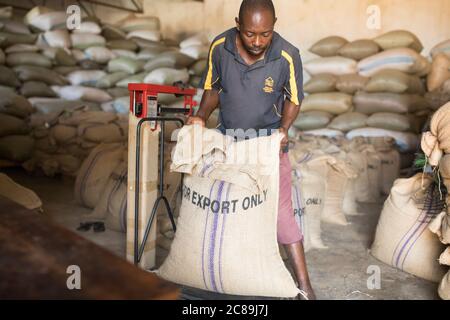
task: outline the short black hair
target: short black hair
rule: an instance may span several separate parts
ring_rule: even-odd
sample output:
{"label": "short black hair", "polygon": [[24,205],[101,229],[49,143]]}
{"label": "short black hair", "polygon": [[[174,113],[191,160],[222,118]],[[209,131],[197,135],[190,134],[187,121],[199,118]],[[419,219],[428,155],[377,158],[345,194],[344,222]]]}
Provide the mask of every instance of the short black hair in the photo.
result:
{"label": "short black hair", "polygon": [[276,17],[274,4],[273,4],[272,0],[243,0],[240,7],[239,14],[239,20],[242,24],[243,18],[245,13],[256,10],[269,10],[273,15],[274,21]]}

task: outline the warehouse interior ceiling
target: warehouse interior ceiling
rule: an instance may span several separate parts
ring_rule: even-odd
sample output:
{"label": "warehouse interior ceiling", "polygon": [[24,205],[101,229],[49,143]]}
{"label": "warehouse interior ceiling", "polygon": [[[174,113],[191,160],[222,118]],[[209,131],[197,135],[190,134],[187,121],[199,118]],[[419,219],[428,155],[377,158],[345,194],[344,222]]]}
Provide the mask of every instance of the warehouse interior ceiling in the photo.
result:
{"label": "warehouse interior ceiling", "polygon": [[142,0],[65,0],[22,0],[18,1],[8,0],[0,0],[0,6],[12,6],[16,14],[24,14],[29,10],[36,6],[44,6],[59,10],[65,10],[70,5],[79,5],[82,11],[87,15],[92,16],[96,16],[97,10],[102,7],[131,13],[143,13],[143,7]]}

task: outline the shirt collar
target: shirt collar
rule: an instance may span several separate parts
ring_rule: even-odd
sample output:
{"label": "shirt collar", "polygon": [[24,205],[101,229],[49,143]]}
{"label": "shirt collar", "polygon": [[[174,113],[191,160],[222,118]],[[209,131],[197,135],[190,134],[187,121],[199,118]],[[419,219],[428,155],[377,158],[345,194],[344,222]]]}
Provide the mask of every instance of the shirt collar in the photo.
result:
{"label": "shirt collar", "polygon": [[[266,53],[265,61],[268,62],[281,58],[281,53],[282,49],[281,42],[281,36],[276,32],[274,32],[272,41]],[[226,38],[224,46],[226,49],[236,57],[238,57],[236,45],[236,37],[238,34],[237,28],[231,28],[226,34]]]}

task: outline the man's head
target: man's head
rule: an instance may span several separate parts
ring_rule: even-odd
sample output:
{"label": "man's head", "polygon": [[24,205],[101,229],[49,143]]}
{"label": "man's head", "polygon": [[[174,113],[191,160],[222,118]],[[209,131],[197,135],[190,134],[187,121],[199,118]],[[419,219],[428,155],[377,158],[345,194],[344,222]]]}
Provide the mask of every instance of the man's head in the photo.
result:
{"label": "man's head", "polygon": [[274,26],[277,20],[274,7],[272,0],[243,0],[239,12],[239,18],[236,19],[237,28],[244,47],[249,54],[257,57],[263,55],[272,41]]}

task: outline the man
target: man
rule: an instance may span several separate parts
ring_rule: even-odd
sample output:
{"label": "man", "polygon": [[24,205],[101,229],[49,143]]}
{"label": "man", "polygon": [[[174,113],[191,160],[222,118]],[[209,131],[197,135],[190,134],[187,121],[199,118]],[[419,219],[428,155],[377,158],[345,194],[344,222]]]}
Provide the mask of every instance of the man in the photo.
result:
{"label": "man", "polygon": [[305,260],[303,244],[303,237],[294,217],[291,196],[291,167],[287,153],[288,143],[288,130],[298,115],[303,95],[302,65],[299,51],[273,30],[276,22],[275,10],[271,0],[244,0],[241,5],[235,28],[229,30],[220,35],[214,40],[210,50],[207,70],[200,85],[205,89],[197,115],[188,119],[187,124],[199,124],[203,126],[215,108],[220,104],[219,130],[229,135],[230,129],[256,130],[277,129],[284,135],[281,145],[280,156],[280,193],[277,229],[278,233],[278,242],[285,246],[296,276],[299,287],[306,295],[308,299],[315,299],[315,295],[310,283]]}

